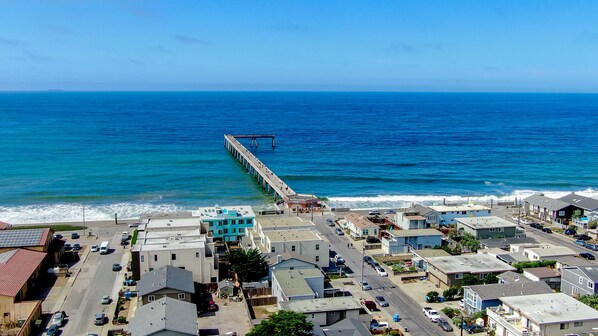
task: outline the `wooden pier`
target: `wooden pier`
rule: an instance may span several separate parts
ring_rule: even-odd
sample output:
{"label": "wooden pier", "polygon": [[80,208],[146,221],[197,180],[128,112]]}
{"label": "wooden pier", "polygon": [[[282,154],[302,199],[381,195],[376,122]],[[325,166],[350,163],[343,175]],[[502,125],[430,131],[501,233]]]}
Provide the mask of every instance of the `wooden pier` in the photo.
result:
{"label": "wooden pier", "polygon": [[239,134],[241,135],[224,134],[225,141],[224,146],[239,162],[245,169],[250,174],[254,177],[259,185],[269,194],[273,194],[276,200],[282,200],[289,208],[298,206],[307,208],[317,206],[318,199],[312,195],[298,194],[262,162],[242,144],[236,138],[244,138],[252,140],[250,147],[258,147],[257,139],[264,138],[271,139],[273,148],[275,145],[275,136],[272,134]]}

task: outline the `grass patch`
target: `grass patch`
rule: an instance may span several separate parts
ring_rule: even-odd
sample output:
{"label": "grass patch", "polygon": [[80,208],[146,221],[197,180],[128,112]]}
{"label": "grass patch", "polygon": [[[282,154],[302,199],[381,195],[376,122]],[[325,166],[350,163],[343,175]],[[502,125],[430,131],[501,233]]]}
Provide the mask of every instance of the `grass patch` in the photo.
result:
{"label": "grass patch", "polygon": [[83,226],[75,225],[63,224],[60,224],[56,225],[26,225],[12,226],[7,229],[11,230],[15,230],[30,229],[50,228],[57,232],[60,231],[76,231],[85,229],[85,227]]}
{"label": "grass patch", "polygon": [[138,235],[138,231],[139,230],[135,229],[132,236],[131,242],[131,246],[135,245],[135,244],[137,240]]}

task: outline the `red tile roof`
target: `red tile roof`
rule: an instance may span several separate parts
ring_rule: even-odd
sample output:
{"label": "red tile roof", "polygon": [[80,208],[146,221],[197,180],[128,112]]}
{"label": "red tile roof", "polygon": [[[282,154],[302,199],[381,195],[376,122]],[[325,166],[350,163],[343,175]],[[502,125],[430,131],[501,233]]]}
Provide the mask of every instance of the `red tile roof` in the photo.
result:
{"label": "red tile roof", "polygon": [[10,227],[10,224],[9,224],[5,222],[0,221],[0,230],[4,230]]}
{"label": "red tile roof", "polygon": [[23,249],[18,249],[0,253],[0,295],[12,297],[15,297],[40,265],[46,254],[42,252],[34,251]]}

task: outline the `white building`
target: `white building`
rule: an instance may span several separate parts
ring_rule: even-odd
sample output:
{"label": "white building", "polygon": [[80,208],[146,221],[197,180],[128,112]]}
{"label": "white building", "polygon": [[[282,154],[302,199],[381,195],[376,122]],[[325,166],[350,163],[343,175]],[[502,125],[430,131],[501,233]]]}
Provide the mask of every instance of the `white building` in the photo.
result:
{"label": "white building", "polygon": [[598,311],[563,293],[551,293],[510,297],[501,297],[502,306],[487,309],[488,320],[490,328],[495,330],[495,336],[552,336],[575,335],[586,335],[593,330],[598,327]]}
{"label": "white building", "polygon": [[276,297],[280,308],[280,302],[295,300],[306,300],[324,297],[324,275],[320,269],[315,268],[309,269],[292,269],[274,270],[272,273],[272,295]]}
{"label": "white building", "polygon": [[356,213],[349,213],[346,217],[347,224],[346,228],[350,231],[351,236],[357,238],[366,238],[369,236],[378,237],[379,226],[372,222],[367,218]]}
{"label": "white building", "polygon": [[254,212],[250,206],[232,206],[224,207],[217,206],[213,207],[204,207],[192,212],[192,215],[200,218],[202,224],[210,237],[220,241],[237,241],[246,235],[246,231],[251,229],[254,224],[255,216]]}
{"label": "white building", "polygon": [[281,255],[285,253],[290,253],[298,255],[304,258],[304,260],[315,263],[319,267],[329,267],[329,246],[327,241],[325,241],[315,229],[315,225],[308,221],[304,221],[296,217],[271,217],[265,218],[257,216],[256,223],[253,229],[248,231],[241,243],[244,248],[258,248],[266,258],[276,260],[277,255]]}
{"label": "white building", "polygon": [[308,321],[312,322],[314,325],[327,326],[344,319],[359,319],[360,311],[362,307],[359,301],[353,297],[334,297],[330,298],[324,298],[308,300],[298,300],[282,302],[279,309],[290,310],[296,312],[305,314]]}
{"label": "white building", "polygon": [[443,226],[449,225],[456,224],[455,218],[466,217],[472,217],[491,216],[491,208],[482,205],[468,204],[464,205],[450,206],[429,206],[430,209],[434,211],[436,220],[435,224]]}
{"label": "white building", "polygon": [[574,256],[578,254],[570,248],[563,246],[559,246],[548,244],[513,244],[510,248],[511,252],[519,252],[526,256],[530,261],[534,261],[555,260],[554,258],[570,256]]}
{"label": "white building", "polygon": [[411,230],[402,230],[384,231],[381,241],[382,249],[386,254],[391,254],[408,253],[413,249],[417,250],[422,249],[429,249],[437,247],[441,245],[443,233],[434,229],[413,229]]}

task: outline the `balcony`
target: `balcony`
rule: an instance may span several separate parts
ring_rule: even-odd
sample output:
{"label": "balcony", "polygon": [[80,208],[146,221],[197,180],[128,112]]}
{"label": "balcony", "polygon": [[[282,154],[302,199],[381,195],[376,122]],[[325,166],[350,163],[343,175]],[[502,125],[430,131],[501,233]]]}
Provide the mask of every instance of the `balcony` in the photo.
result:
{"label": "balcony", "polygon": [[[539,333],[536,331],[528,331],[528,328],[523,325],[521,317],[517,315],[509,314],[499,306],[495,308],[488,308],[487,313],[490,324],[495,323],[499,326],[508,331],[508,333],[513,335],[520,336],[539,336]],[[497,333],[497,336],[503,336],[501,335]]]}

